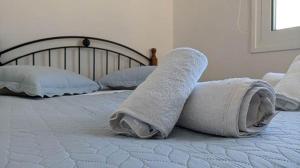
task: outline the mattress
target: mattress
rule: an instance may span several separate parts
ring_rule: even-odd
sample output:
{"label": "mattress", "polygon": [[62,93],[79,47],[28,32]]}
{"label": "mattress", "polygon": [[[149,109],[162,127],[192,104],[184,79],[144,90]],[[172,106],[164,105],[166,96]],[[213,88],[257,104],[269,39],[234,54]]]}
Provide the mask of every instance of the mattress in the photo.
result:
{"label": "mattress", "polygon": [[149,140],[144,140],[115,135],[110,128],[108,122],[110,114],[130,95],[131,91],[103,92],[97,94],[58,97],[45,99],[35,99],[7,96],[0,96],[0,168],[94,168],[144,168],[152,167],[181,168],[186,167],[197,168],[214,167],[218,168],[225,167],[300,167],[300,112],[283,112],[277,115],[268,128],[256,137],[235,139],[218,137],[194,132],[181,128],[175,128],[168,139],[162,140],[153,139]]}

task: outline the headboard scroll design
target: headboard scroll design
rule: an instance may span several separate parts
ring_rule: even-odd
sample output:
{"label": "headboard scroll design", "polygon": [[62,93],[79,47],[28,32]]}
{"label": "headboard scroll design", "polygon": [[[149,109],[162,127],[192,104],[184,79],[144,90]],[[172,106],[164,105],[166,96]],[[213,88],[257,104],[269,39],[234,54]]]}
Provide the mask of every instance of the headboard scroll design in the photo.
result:
{"label": "headboard scroll design", "polygon": [[[126,58],[128,61],[128,67],[130,68],[133,63],[138,64],[141,66],[148,65],[157,65],[156,49],[152,47],[150,57],[148,57],[134,49],[122,44],[112,41],[104,39],[94,37],[82,36],[58,36],[54,37],[40,39],[28,42],[18,45],[12,47],[2,51],[0,51],[0,66],[8,65],[13,64],[18,65],[20,60],[28,57],[32,60],[31,62],[32,66],[37,64],[36,59],[37,55],[41,53],[47,53],[48,64],[49,68],[52,64],[52,59],[54,50],[61,50],[63,58],[63,68],[67,70],[67,54],[70,49],[77,50],[77,55],[78,59],[77,61],[78,73],[81,74],[81,57],[83,49],[88,49],[92,54],[92,74],[93,80],[95,80],[96,68],[96,51],[101,51],[105,53],[105,73],[108,74],[110,54],[116,55],[117,69],[120,70],[121,58]],[[77,40],[75,46],[74,44],[53,46],[47,44],[56,40]],[[26,52],[19,53],[14,57],[11,56],[14,51],[20,50],[27,47]],[[42,48],[31,48],[31,45],[37,45],[46,42],[46,47]],[[106,45],[111,45],[119,49],[118,50],[112,49],[107,47]],[[100,43],[104,46],[96,46],[96,43]],[[6,59],[3,59],[4,55]]]}

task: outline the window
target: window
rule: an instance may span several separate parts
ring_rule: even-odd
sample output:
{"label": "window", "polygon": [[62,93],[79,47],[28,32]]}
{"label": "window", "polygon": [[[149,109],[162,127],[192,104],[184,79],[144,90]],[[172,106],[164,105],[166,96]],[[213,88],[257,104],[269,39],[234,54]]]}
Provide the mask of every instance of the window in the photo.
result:
{"label": "window", "polygon": [[300,0],[273,0],[273,30],[279,30],[288,28],[299,27],[300,25]]}
{"label": "window", "polygon": [[263,52],[285,50],[296,49],[300,49],[300,0],[252,0],[252,27],[251,44],[251,48],[252,52]]}

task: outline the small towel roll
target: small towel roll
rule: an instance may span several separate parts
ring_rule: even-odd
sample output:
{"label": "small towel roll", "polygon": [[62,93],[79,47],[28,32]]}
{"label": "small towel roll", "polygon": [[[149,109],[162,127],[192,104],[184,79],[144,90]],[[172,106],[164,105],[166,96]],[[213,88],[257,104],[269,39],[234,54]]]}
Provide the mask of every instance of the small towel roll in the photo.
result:
{"label": "small towel roll", "polygon": [[275,89],[277,95],[276,102],[276,107],[282,110],[289,111],[294,111],[299,110],[300,106],[300,55],[294,59],[294,60],[290,66],[286,74],[282,80],[276,85],[274,89]]}
{"label": "small towel roll", "polygon": [[111,117],[110,122],[111,127],[116,133],[131,136],[142,138],[149,138],[153,137],[160,138],[166,138],[172,130],[178,119],[185,103],[188,97],[197,83],[197,81],[206,68],[208,63],[205,55],[196,50],[188,48],[180,48],[172,51],[165,57],[165,61],[158,66],[148,77],[123,103]]}
{"label": "small towel roll", "polygon": [[178,125],[192,130],[204,133],[229,137],[243,137],[255,135],[265,128],[271,120],[277,113],[275,111],[275,95],[274,91],[270,85],[263,81],[246,78],[236,78],[234,79],[230,79],[218,81],[202,82],[197,85],[186,102],[182,113],[179,120]]}
{"label": "small towel roll", "polygon": [[266,73],[263,77],[262,80],[266,81],[267,82],[273,86],[274,88],[277,84],[278,83],[279,83],[281,79],[284,79],[282,78],[286,75],[283,73],[278,73],[268,72],[270,73]]}

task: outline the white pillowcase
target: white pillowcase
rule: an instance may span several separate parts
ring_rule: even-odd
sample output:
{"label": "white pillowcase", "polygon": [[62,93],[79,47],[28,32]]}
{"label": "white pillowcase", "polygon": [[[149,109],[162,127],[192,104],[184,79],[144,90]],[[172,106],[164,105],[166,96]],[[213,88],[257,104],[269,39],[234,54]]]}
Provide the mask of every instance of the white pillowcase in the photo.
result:
{"label": "white pillowcase", "polygon": [[136,67],[128,69],[117,71],[109,74],[105,76],[98,81],[98,84],[104,88],[117,89],[127,89],[131,90],[136,88],[139,85],[144,82],[149,75],[153,72],[156,67],[157,66],[142,66],[140,67]]}
{"label": "white pillowcase", "polygon": [[65,94],[76,94],[89,93],[99,90],[99,85],[95,82],[81,75],[76,74],[72,72],[47,67],[31,66],[4,66],[0,68],[0,91],[8,90],[17,93],[24,93],[29,96],[50,97],[57,96],[61,96]]}

